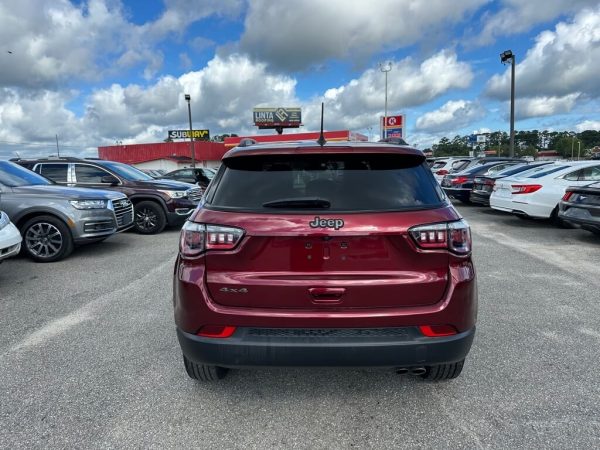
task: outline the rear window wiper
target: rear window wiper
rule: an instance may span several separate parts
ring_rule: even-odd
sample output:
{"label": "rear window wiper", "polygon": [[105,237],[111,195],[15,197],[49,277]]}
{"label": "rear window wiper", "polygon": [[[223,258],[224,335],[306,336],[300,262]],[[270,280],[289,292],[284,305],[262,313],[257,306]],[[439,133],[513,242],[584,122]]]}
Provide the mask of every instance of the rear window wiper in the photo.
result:
{"label": "rear window wiper", "polygon": [[309,197],[305,198],[294,198],[280,199],[267,202],[263,203],[262,206],[268,208],[315,208],[326,209],[330,207],[331,205],[329,201],[324,199],[313,197]]}

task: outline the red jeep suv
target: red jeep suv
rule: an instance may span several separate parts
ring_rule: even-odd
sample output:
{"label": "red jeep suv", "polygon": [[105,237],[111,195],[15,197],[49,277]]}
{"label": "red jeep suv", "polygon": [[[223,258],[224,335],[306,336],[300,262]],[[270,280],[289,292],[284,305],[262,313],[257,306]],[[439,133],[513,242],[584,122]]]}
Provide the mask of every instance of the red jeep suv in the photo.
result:
{"label": "red jeep suv", "polygon": [[450,379],[459,375],[474,338],[477,307],[476,277],[472,260],[470,229],[445,196],[428,167],[422,152],[408,146],[385,143],[299,143],[247,145],[230,149],[202,201],[182,229],[179,252],[174,271],[174,315],[186,370],[193,379],[208,381],[222,378],[229,368],[265,366],[331,366],[392,368],[433,380]]}

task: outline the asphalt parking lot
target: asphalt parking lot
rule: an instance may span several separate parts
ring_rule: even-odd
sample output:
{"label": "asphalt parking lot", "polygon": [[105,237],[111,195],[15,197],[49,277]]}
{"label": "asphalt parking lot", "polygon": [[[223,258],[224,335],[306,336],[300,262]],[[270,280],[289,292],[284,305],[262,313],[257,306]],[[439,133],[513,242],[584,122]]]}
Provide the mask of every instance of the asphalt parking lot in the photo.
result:
{"label": "asphalt parking lot", "polygon": [[53,264],[35,264],[22,257],[0,264],[0,448],[181,448],[185,447],[240,448],[515,448],[597,448],[600,444],[600,378],[597,373],[600,356],[600,238],[584,231],[559,229],[545,222],[526,221],[485,208],[457,205],[473,228],[475,261],[478,273],[480,307],[477,336],[461,378],[435,384],[381,370],[283,369],[232,371],[227,378],[216,384],[198,384],[186,376],[174,330],[171,302],[171,274],[179,235],[175,229],[153,237],[127,233],[78,250],[67,260]]}

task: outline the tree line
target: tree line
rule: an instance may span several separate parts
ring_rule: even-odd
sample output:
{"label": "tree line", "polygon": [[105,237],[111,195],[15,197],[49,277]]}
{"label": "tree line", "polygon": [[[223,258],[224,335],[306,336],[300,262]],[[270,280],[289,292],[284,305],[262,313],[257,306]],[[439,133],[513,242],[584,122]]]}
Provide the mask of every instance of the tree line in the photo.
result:
{"label": "tree line", "polygon": [[[515,156],[535,156],[538,151],[555,151],[565,158],[577,157],[579,150],[582,157],[589,155],[594,147],[600,146],[600,131],[586,130],[579,133],[568,131],[543,131],[534,130],[530,131],[515,131]],[[457,135],[452,139],[444,137],[430,148],[434,156],[451,156],[468,155],[471,150],[478,152],[489,151],[495,151],[498,156],[509,156],[509,136],[507,132],[496,131],[482,134],[486,136],[486,142],[473,146],[469,140],[469,135]]]}

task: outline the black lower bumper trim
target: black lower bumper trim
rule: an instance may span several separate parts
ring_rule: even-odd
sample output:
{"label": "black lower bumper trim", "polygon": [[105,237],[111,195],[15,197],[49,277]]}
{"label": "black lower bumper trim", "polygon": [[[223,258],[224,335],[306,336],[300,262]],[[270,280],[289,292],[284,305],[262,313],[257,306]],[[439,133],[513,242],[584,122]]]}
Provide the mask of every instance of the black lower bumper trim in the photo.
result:
{"label": "black lower bumper trim", "polygon": [[[184,355],[189,359],[198,363],[232,368],[270,366],[280,367],[295,366],[330,367],[406,367],[420,365],[424,366],[455,362],[464,359],[469,352],[475,333],[475,328],[453,336],[431,338],[423,336],[416,327],[400,328],[360,329],[282,329],[238,328],[232,337],[224,339],[200,337],[177,329],[178,338]],[[271,330],[266,333],[259,330]]]}

